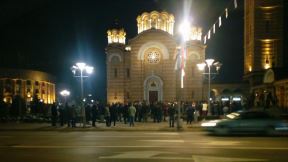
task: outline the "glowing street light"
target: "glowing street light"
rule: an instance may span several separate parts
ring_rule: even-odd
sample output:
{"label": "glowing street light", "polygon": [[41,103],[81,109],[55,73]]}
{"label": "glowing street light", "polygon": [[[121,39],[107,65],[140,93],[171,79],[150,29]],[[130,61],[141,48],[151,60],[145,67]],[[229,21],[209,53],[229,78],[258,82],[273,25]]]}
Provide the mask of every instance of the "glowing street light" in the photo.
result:
{"label": "glowing street light", "polygon": [[62,90],[60,93],[60,95],[64,97],[65,102],[66,104],[66,96],[67,98],[70,94],[70,91],[69,91],[65,89],[66,90]]}
{"label": "glowing street light", "polygon": [[[200,71],[204,71],[206,66],[208,69],[208,73],[203,72],[205,73],[202,74],[207,74],[208,76],[208,115],[211,115],[211,102],[210,100],[211,96],[210,92],[211,94],[211,74],[217,74],[220,69],[222,65],[220,62],[215,62],[215,60],[213,59],[206,59],[204,63],[197,64],[197,66]],[[217,73],[211,73],[211,67],[214,66],[215,66]]]}
{"label": "glowing street light", "polygon": [[[81,62],[77,62],[75,66],[74,64],[71,69],[73,74],[74,74],[74,77],[80,77],[81,94],[81,101],[84,101],[84,97],[83,80],[84,77],[88,77],[88,73],[89,74],[93,73],[94,68],[91,66],[86,65],[86,63]],[[86,127],[86,120],[85,105],[84,107],[83,102],[81,102],[82,109],[83,123],[83,127]],[[80,73],[80,75],[78,74],[77,73],[78,70]],[[86,75],[84,74],[86,71]]]}
{"label": "glowing street light", "polygon": [[184,20],[180,25],[179,27],[179,31],[181,34],[183,41],[187,41],[189,40],[189,36],[191,28],[190,22],[188,20]]}
{"label": "glowing street light", "polygon": [[[187,55],[186,52],[186,41],[189,41],[189,37],[191,30],[191,23],[186,19],[180,24],[179,29],[179,31],[181,35],[182,38],[181,45],[178,49],[180,49],[181,53],[178,54],[179,56],[177,60],[175,61],[180,62],[181,62],[181,71],[180,69],[181,77],[180,79],[181,83],[181,89],[184,88],[184,80],[185,70],[184,72],[185,63]],[[178,92],[177,97],[179,100],[177,103],[177,113],[178,111],[177,120],[177,127],[178,131],[181,127],[180,122],[180,113],[181,113],[180,109],[181,105],[180,99],[180,95]],[[177,68],[178,70],[178,67]]]}

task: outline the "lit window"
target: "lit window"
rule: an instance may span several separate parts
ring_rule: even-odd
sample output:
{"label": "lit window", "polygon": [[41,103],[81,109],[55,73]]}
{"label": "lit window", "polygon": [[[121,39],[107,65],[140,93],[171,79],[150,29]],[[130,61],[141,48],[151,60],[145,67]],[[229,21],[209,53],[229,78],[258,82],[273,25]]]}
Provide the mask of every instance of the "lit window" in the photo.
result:
{"label": "lit window", "polygon": [[155,64],[159,63],[160,59],[160,55],[159,52],[155,51],[152,51],[148,53],[147,58],[149,63],[151,64]]}
{"label": "lit window", "polygon": [[31,81],[29,80],[26,81],[27,85],[31,85]]}

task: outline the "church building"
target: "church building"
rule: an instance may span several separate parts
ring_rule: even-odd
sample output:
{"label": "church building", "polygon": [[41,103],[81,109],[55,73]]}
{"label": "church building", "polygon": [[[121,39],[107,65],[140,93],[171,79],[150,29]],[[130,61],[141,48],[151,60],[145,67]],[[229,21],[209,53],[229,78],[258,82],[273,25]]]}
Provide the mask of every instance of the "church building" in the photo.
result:
{"label": "church building", "polygon": [[[126,33],[124,28],[115,28],[107,30],[108,44],[106,48],[107,84],[107,103],[121,102],[122,103],[138,101],[145,101],[149,103],[157,101],[164,102],[169,102],[178,100],[187,101],[197,101],[205,99],[207,92],[203,96],[203,83],[202,72],[197,69],[197,64],[205,61],[205,46],[201,40],[202,36],[202,29],[198,27],[191,27],[189,32],[186,34],[187,40],[183,43],[177,39],[174,24],[175,20],[173,15],[166,12],[161,12],[153,11],[149,13],[145,12],[137,17],[137,22],[138,34],[133,38],[126,42]],[[181,88],[181,73],[176,63],[182,52],[185,52],[185,62],[181,62],[185,68],[185,75],[182,83],[185,87]]]}

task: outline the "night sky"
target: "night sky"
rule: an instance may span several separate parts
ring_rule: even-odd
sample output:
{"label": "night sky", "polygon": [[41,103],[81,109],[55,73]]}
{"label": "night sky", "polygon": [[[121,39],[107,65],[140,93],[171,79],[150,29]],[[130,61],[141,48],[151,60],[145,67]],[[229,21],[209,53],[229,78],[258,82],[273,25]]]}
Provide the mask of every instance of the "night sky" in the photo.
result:
{"label": "night sky", "polygon": [[[176,20],[174,28],[177,32],[177,26],[181,21],[185,11],[190,10],[189,16],[193,19],[193,24],[203,27],[205,33],[209,27],[211,27],[225,8],[232,0],[195,0],[191,1],[179,0],[107,0],[103,1],[95,0],[2,0],[0,3],[0,67],[13,68],[20,68],[40,70],[53,74],[57,77],[57,89],[65,88],[72,89],[72,94],[77,97],[80,85],[78,80],[71,73],[70,68],[73,64],[81,60],[95,67],[95,72],[89,79],[85,80],[85,94],[91,93],[99,99],[105,99],[106,95],[106,82],[105,47],[107,43],[106,30],[115,26],[115,22],[118,22],[118,26],[123,27],[127,33],[127,40],[136,36],[137,30],[136,17],[144,12],[149,12],[154,10],[161,11],[166,11],[173,14]],[[216,28],[216,33],[208,42],[208,46],[206,52],[207,56],[215,59],[223,63],[220,74],[214,81],[225,83],[232,82],[238,82],[242,80],[243,68],[243,21],[243,0],[238,0],[238,8],[229,13],[229,18],[224,20],[220,29]]]}

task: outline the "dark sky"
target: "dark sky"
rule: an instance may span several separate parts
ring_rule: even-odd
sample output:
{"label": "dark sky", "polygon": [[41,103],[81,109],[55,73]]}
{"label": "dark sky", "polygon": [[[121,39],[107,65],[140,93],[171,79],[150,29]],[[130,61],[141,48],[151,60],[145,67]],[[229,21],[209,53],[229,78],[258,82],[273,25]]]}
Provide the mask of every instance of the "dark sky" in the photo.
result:
{"label": "dark sky", "polygon": [[[2,0],[0,3],[0,67],[34,69],[48,72],[56,76],[58,83],[57,88],[74,88],[74,94],[77,94],[77,89],[80,86],[76,78],[73,78],[70,68],[77,61],[81,60],[95,67],[95,72],[89,79],[85,81],[85,93],[91,93],[98,98],[104,99],[106,94],[106,82],[105,53],[104,49],[107,44],[106,30],[114,26],[116,19],[126,31],[128,39],[136,36],[137,30],[136,17],[145,11],[149,12],[153,10],[164,11],[174,14],[176,21],[174,27],[176,31],[184,12],[188,8],[194,24],[203,27],[205,33],[209,27],[211,27],[225,8],[233,0],[194,0],[190,1],[184,0],[106,0],[104,1],[96,0],[9,0]],[[228,19],[222,22],[222,26],[216,33],[208,43],[206,54],[218,60],[223,63],[220,75],[216,77],[216,81],[227,82],[238,82],[242,80],[243,66],[243,0],[238,1],[238,9],[231,11]]]}

